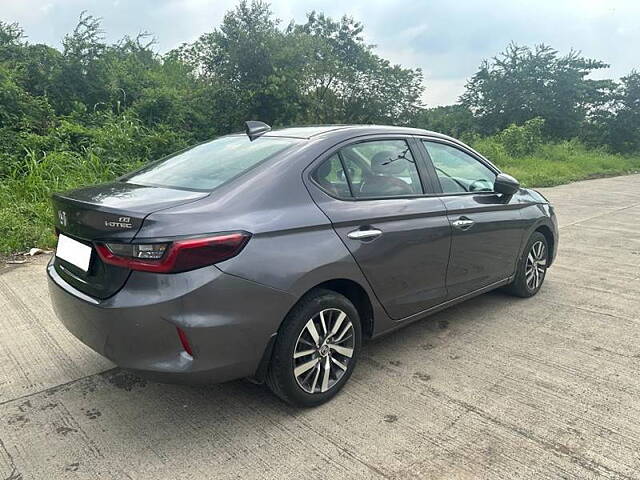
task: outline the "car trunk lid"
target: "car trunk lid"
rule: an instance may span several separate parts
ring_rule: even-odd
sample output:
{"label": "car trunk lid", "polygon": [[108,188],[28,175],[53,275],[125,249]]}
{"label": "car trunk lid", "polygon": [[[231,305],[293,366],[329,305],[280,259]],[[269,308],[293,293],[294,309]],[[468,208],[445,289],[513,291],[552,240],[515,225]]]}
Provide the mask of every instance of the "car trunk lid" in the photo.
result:
{"label": "car trunk lid", "polygon": [[128,269],[103,263],[94,248],[95,243],[108,241],[129,242],[134,238],[148,215],[163,209],[195,201],[207,196],[208,192],[197,192],[186,190],[139,185],[122,182],[114,182],[52,195],[57,233],[64,235],[93,248],[87,272],[71,263],[58,257],[54,260],[55,269],[63,279],[85,294],[102,299],[106,298],[116,293],[125,283],[130,273]]}

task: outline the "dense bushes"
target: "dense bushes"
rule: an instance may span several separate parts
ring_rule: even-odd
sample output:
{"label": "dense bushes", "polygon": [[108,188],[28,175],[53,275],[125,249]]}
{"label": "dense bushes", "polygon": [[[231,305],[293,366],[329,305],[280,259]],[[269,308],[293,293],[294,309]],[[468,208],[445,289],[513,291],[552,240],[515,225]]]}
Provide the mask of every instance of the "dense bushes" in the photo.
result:
{"label": "dense bushes", "polygon": [[535,187],[553,186],[574,181],[610,175],[627,173],[640,172],[640,154],[618,154],[609,152],[603,147],[588,147],[577,139],[539,144],[534,150],[522,155],[514,155],[510,154],[500,135],[490,137],[479,138],[472,142],[472,146],[506,172],[516,177],[524,186]]}
{"label": "dense bushes", "polygon": [[544,119],[537,117],[527,121],[522,125],[513,124],[496,134],[497,139],[504,147],[507,153],[513,157],[520,157],[531,154],[543,144],[542,129],[544,125]]}
{"label": "dense bushes", "polygon": [[473,147],[501,168],[516,177],[524,186],[552,186],[573,181],[608,175],[640,171],[640,155],[612,153],[605,147],[587,146],[577,138],[553,142],[545,141],[543,136],[544,118],[535,118],[525,122],[520,126],[513,124],[493,136],[481,138],[477,136],[470,142]]}
{"label": "dense bushes", "polygon": [[44,137],[30,132],[20,137],[20,155],[13,155],[12,160],[4,163],[5,169],[0,187],[0,222],[2,226],[0,241],[0,252],[7,253],[35,245],[44,246],[51,245],[54,240],[52,226],[53,222],[49,200],[52,192],[66,190],[81,185],[108,181],[140,165],[146,160],[174,150],[183,144],[180,140],[170,143],[171,135],[164,135],[160,132],[147,130],[134,116],[126,115],[99,114],[95,121],[101,124],[94,126],[82,125],[66,118],[59,121],[58,126]]}
{"label": "dense bushes", "polygon": [[[0,253],[8,253],[34,246],[52,246],[55,240],[52,228],[53,222],[49,199],[51,192],[61,191],[81,185],[108,181],[142,164],[146,159],[153,158],[184,145],[183,139],[172,137],[172,133],[149,130],[133,117],[105,115],[104,124],[93,128],[79,126],[66,120],[61,122],[53,137],[30,136],[25,144],[33,147],[24,149],[21,161],[16,163],[4,175],[0,188],[0,222],[3,226],[0,241]],[[602,175],[640,171],[640,156],[634,156],[608,153],[602,148],[587,147],[578,140],[563,141],[556,143],[542,143],[528,132],[531,123],[525,127],[510,127],[495,136],[471,139],[472,146],[527,186],[549,186]],[[526,147],[520,147],[521,140]]]}
{"label": "dense bushes", "polygon": [[0,221],[3,225],[0,243],[0,252],[8,253],[24,249],[31,246],[51,246],[54,240],[52,211],[49,202],[51,192],[63,190],[83,184],[96,183],[111,179],[121,172],[110,167],[91,151],[81,154],[70,151],[66,152],[55,152],[45,155],[40,155],[28,151],[22,164],[14,169],[11,173],[0,185]]}

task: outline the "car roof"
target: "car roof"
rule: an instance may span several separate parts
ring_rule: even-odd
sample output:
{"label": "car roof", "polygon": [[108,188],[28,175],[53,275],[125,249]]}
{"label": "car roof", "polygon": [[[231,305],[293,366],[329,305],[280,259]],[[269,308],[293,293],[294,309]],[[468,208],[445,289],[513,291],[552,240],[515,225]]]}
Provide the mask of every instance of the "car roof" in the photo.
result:
{"label": "car roof", "polygon": [[472,152],[493,167],[497,171],[501,171],[498,167],[481,154],[461,141],[457,139],[444,134],[428,130],[410,127],[406,127],[382,125],[368,125],[359,124],[355,125],[320,125],[284,128],[272,130],[262,136],[267,137],[294,138],[321,142],[326,141],[344,140],[361,136],[372,135],[412,135],[429,137],[448,141],[464,148]]}
{"label": "car roof", "polygon": [[307,139],[332,131],[341,130],[349,128],[349,125],[314,125],[312,126],[291,127],[283,128],[278,128],[270,131],[265,136],[289,137]]}
{"label": "car roof", "polygon": [[328,136],[332,133],[337,133],[338,131],[342,134],[349,132],[361,135],[382,133],[399,134],[414,134],[434,136],[444,138],[450,138],[445,135],[439,133],[426,130],[408,127],[403,127],[379,125],[313,125],[315,126],[291,127],[287,128],[275,129],[264,135],[270,137],[285,137],[305,139],[309,139],[322,136]]}

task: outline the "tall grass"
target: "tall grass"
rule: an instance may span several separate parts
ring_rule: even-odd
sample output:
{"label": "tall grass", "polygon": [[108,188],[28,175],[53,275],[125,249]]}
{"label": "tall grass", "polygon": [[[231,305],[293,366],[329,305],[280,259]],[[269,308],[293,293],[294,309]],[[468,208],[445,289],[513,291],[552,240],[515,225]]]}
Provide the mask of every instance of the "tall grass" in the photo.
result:
{"label": "tall grass", "polygon": [[0,254],[7,254],[33,247],[50,247],[55,243],[53,215],[50,202],[52,193],[87,185],[109,181],[151,160],[186,146],[193,141],[184,137],[180,131],[172,131],[162,126],[152,129],[145,128],[134,115],[125,114],[97,113],[87,121],[79,121],[71,117],[61,119],[46,136],[26,133],[18,137],[13,148],[0,153]]}
{"label": "tall grass", "polygon": [[11,253],[35,246],[48,247],[54,245],[53,217],[50,201],[51,193],[66,190],[76,187],[108,181],[141,164],[134,162],[125,165],[112,165],[102,161],[94,152],[86,151],[84,153],[66,152],[55,152],[45,155],[39,155],[34,152],[26,152],[24,161],[10,171],[0,185],[0,253]]}
{"label": "tall grass", "polygon": [[523,186],[532,187],[545,187],[558,185],[580,180],[613,175],[640,172],[640,154],[632,155],[625,155],[609,153],[604,149],[589,148],[576,140],[566,141],[558,143],[544,143],[540,145],[531,153],[521,156],[514,156],[509,154],[502,143],[494,137],[489,137],[472,142],[474,148],[487,157],[504,171],[512,175],[520,181]]}

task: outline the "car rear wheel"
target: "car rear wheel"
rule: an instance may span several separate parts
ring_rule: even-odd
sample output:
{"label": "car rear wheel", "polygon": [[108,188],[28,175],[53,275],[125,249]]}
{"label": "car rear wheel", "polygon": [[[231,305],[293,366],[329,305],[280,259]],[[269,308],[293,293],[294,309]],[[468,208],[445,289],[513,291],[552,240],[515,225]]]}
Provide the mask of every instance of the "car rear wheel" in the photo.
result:
{"label": "car rear wheel", "polygon": [[324,403],[338,393],[350,376],[355,366],[361,343],[361,331],[359,315],[355,307],[345,296],[329,290],[319,289],[309,293],[294,307],[285,320],[277,337],[267,379],[267,384],[275,394],[288,403],[299,406],[310,407]]}
{"label": "car rear wheel", "polygon": [[545,279],[549,258],[549,253],[548,244],[545,236],[539,232],[534,232],[530,238],[524,251],[525,253],[519,263],[515,279],[506,289],[510,293],[524,298],[533,296],[539,291]]}

